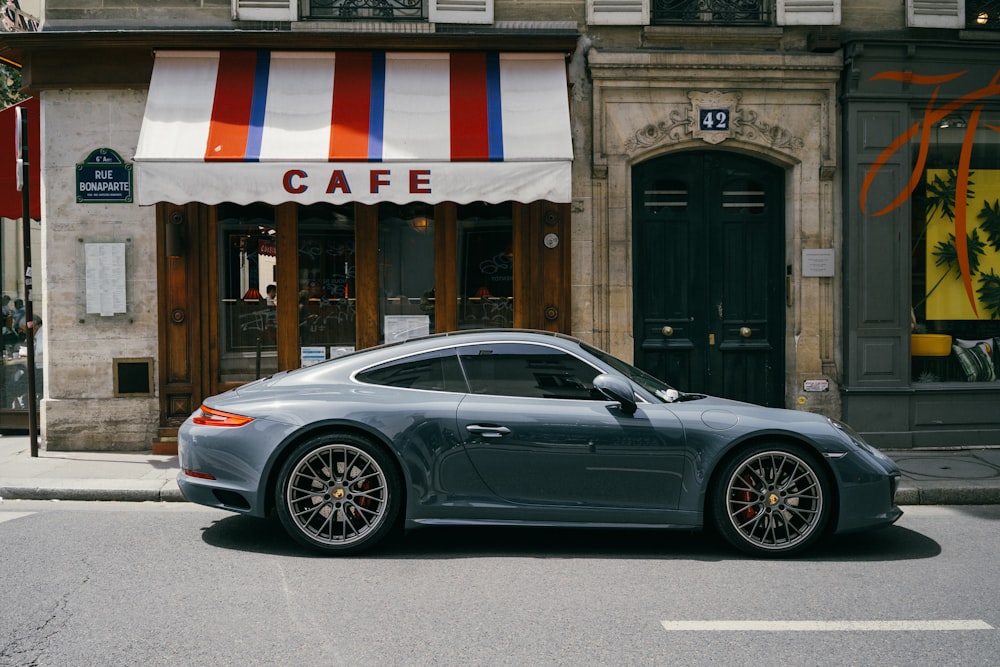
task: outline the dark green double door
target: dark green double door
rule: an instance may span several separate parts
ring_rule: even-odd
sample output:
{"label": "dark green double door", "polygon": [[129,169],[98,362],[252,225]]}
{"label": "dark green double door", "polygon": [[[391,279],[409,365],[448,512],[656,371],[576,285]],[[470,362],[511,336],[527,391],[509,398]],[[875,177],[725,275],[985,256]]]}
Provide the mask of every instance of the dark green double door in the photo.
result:
{"label": "dark green double door", "polygon": [[701,392],[776,407],[784,407],[785,266],[784,233],[784,171],[770,164],[735,154],[715,151],[698,151],[666,156],[637,165],[633,171],[633,259],[635,364],[684,391]]}

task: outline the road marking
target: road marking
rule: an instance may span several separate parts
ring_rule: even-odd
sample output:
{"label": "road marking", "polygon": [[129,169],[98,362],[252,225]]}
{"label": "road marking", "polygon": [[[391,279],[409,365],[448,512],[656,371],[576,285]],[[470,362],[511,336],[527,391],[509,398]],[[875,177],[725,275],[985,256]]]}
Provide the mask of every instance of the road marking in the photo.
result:
{"label": "road marking", "polygon": [[34,514],[34,512],[8,512],[4,511],[0,513],[0,523],[20,518]]}
{"label": "road marking", "polygon": [[893,631],[942,631],[993,630],[992,626],[981,620],[903,620],[881,621],[743,621],[735,620],[703,621],[660,621],[666,631],[709,632],[738,632],[743,631],[766,632],[796,632]]}

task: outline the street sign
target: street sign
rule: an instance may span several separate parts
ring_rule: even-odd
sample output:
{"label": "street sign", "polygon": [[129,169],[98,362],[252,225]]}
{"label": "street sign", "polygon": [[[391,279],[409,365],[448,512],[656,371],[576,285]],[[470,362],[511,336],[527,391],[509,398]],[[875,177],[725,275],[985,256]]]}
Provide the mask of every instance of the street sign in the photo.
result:
{"label": "street sign", "polygon": [[132,172],[133,165],[124,161],[118,153],[109,148],[100,148],[93,151],[82,164],[77,164],[77,178],[76,199],[77,203],[133,203]]}

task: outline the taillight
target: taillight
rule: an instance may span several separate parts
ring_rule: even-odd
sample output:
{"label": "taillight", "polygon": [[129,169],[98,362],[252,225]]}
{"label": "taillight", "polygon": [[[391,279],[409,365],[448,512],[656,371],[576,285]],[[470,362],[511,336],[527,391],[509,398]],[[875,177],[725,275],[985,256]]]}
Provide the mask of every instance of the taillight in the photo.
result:
{"label": "taillight", "polygon": [[200,414],[193,417],[193,422],[200,425],[228,427],[239,427],[251,422],[253,418],[212,409],[206,406],[202,405],[200,409]]}

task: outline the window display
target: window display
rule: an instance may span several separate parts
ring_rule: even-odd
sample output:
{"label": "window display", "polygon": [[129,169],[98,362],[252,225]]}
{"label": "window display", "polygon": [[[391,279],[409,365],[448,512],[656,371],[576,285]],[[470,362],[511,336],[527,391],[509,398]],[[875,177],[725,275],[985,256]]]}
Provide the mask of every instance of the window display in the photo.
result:
{"label": "window display", "polygon": [[[1000,112],[985,111],[979,108],[956,110],[914,136],[915,175],[918,179],[912,198],[911,260],[912,272],[912,383],[958,382],[997,382],[997,344],[1000,340]],[[915,122],[923,120],[922,112]]]}

